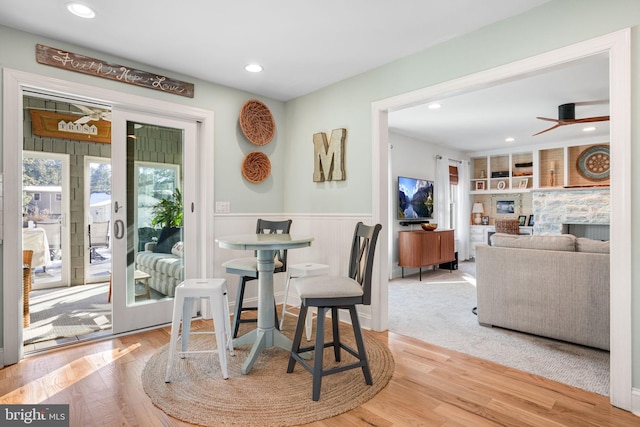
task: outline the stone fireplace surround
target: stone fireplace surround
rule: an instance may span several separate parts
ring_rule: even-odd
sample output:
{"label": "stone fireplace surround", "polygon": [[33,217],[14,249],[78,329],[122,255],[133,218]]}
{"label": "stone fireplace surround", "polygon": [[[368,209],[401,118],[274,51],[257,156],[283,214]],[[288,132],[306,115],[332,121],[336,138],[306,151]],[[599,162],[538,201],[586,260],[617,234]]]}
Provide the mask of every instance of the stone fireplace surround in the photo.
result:
{"label": "stone fireplace surround", "polygon": [[610,194],[609,187],[594,187],[590,188],[565,188],[538,190],[532,191],[532,210],[535,220],[533,233],[538,235],[570,233],[580,237],[587,237],[602,240],[608,240],[610,217]]}

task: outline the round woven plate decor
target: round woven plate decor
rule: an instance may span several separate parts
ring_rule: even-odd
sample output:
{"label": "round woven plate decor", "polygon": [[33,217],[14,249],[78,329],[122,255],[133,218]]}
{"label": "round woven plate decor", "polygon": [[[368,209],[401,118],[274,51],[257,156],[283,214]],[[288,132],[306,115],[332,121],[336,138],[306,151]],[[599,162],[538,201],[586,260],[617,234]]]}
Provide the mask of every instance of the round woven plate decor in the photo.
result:
{"label": "round woven plate decor", "polygon": [[610,160],[609,147],[605,145],[595,145],[583,151],[580,155],[577,161],[577,168],[580,175],[589,180],[598,181],[608,179],[610,174]]}
{"label": "round woven plate decor", "polygon": [[271,168],[270,160],[263,152],[254,151],[247,154],[243,160],[242,165],[242,174],[250,183],[260,183],[267,179],[270,174]]}
{"label": "round woven plate decor", "polygon": [[267,106],[258,100],[254,99],[250,99],[242,106],[239,119],[242,131],[246,138],[254,145],[261,146],[268,144],[273,139],[275,132],[275,123],[272,115]]}

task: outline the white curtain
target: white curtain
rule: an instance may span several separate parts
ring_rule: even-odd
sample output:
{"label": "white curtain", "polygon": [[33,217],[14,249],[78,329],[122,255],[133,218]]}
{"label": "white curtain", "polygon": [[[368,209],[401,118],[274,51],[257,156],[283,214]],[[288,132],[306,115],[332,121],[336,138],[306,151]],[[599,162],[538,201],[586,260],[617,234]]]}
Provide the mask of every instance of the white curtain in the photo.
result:
{"label": "white curtain", "polygon": [[470,190],[469,167],[469,162],[465,160],[458,163],[458,174],[457,197],[458,206],[456,212],[457,214],[455,232],[455,236],[457,243],[458,258],[460,261],[469,259],[470,221],[470,199],[469,194]]}
{"label": "white curtain", "polygon": [[439,229],[448,229],[452,228],[450,221],[450,190],[449,167],[449,158],[444,156],[436,156],[436,176],[435,180],[436,214],[435,216]]}

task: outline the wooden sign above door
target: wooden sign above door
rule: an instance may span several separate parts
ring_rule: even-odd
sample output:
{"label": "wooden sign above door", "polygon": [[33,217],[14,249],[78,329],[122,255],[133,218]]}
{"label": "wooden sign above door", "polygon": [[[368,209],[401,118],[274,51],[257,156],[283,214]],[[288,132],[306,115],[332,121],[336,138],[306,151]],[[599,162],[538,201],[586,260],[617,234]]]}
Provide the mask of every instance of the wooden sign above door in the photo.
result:
{"label": "wooden sign above door", "polygon": [[36,59],[38,63],[108,79],[178,95],[193,98],[194,94],[194,87],[192,83],[185,82],[160,75],[127,67],[55,48],[36,44]]}
{"label": "wooden sign above door", "polygon": [[47,137],[76,140],[90,142],[107,143],[111,143],[111,122],[103,120],[92,121],[82,124],[76,124],[77,116],[63,114],[40,110],[29,109],[32,121],[32,131],[35,135]]}

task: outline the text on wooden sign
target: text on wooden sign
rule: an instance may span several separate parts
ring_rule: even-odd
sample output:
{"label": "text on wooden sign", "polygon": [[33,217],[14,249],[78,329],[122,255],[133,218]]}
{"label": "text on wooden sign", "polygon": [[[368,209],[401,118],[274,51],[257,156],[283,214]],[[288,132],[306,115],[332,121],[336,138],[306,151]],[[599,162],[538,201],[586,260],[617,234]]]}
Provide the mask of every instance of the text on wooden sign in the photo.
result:
{"label": "text on wooden sign", "polygon": [[131,68],[124,66],[77,54],[39,44],[36,44],[36,59],[38,63],[108,79],[122,82],[191,98],[194,98],[194,84],[177,80],[164,76]]}

